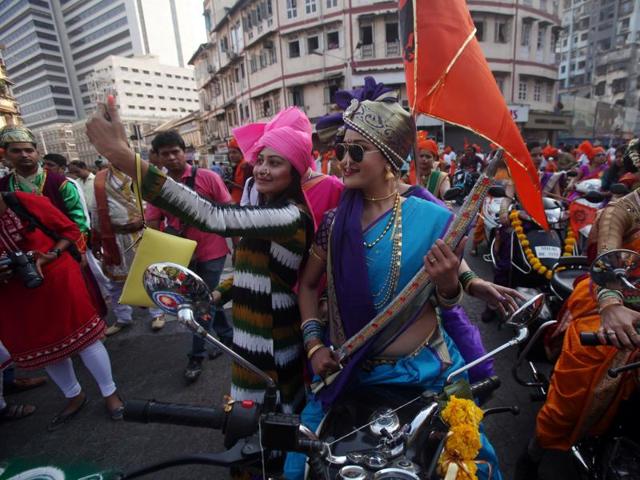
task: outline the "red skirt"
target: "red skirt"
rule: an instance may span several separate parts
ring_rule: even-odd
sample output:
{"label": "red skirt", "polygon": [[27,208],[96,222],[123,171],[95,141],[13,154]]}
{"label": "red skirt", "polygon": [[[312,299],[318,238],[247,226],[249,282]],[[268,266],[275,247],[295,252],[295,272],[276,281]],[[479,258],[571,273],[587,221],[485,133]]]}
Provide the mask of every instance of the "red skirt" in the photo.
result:
{"label": "red skirt", "polygon": [[45,266],[43,272],[44,280],[41,286],[33,289],[26,289],[18,277],[14,276],[7,285],[0,285],[0,338],[9,352],[17,366],[27,369],[41,368],[69,357],[80,351],[104,336],[105,325],[97,312],[86,285],[80,266],[66,251],[60,258]]}

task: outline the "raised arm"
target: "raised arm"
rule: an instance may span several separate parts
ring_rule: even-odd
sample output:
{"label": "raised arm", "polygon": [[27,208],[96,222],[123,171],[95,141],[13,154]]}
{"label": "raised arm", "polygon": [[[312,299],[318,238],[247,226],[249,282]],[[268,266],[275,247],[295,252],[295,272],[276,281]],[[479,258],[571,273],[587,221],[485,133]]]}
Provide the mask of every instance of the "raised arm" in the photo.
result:
{"label": "raised arm", "polygon": [[[147,162],[141,160],[143,184],[143,195],[146,200],[178,217],[184,222],[194,226],[201,230],[226,236],[278,237],[293,235],[304,220],[304,214],[294,205],[285,205],[273,208],[261,207],[241,208],[234,206],[213,203],[166,176]],[[132,178],[136,179],[136,163],[135,154],[128,144],[126,132],[120,119],[114,96],[109,96],[107,105],[100,105],[97,113],[87,123],[87,135],[98,152],[105,157],[116,167]]]}

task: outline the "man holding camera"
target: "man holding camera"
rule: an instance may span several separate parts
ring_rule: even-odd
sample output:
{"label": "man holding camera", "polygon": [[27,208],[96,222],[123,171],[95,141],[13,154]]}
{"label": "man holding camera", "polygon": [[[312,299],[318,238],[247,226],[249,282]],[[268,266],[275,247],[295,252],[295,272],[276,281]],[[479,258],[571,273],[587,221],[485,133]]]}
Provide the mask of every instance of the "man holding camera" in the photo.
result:
{"label": "man holding camera", "polygon": [[39,152],[37,151],[35,137],[31,131],[25,127],[19,126],[7,126],[0,131],[0,144],[5,150],[5,161],[11,165],[13,169],[12,173],[0,179],[0,191],[33,193],[48,197],[55,206],[77,225],[83,235],[77,245],[81,252],[85,250],[87,237],[90,228],[80,195],[76,187],[63,175],[46,169],[41,165]]}
{"label": "man holding camera", "polygon": [[[232,198],[219,175],[207,169],[199,169],[188,164],[186,160],[184,139],[175,131],[167,131],[158,133],[152,142],[152,147],[170,177],[192,189],[202,196],[218,203],[230,203]],[[191,267],[207,284],[212,289],[217,287],[229,250],[225,239],[218,235],[203,232],[193,227],[182,225],[179,219],[152,205],[148,205],[145,215],[151,227],[159,228],[162,221],[166,221],[165,232],[181,236],[196,241],[197,245]],[[189,382],[196,381],[202,370],[202,362],[206,355],[205,344],[201,337],[194,335],[188,364],[184,372],[185,379]],[[212,307],[211,318],[201,319],[201,323],[208,328],[212,327],[223,343],[231,346],[232,338],[232,329],[223,310]],[[218,356],[222,353],[218,351],[214,354]]]}

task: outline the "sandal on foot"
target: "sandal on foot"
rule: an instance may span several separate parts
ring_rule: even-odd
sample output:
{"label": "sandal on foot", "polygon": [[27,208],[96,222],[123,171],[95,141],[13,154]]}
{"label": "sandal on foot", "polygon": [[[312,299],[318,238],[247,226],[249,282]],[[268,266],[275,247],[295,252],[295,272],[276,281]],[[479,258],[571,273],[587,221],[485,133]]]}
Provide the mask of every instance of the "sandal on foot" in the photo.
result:
{"label": "sandal on foot", "polygon": [[111,410],[107,408],[107,412],[112,421],[118,421],[123,420],[123,419],[125,408],[124,402],[120,396],[118,394],[118,397],[122,403],[123,404],[116,408],[112,410]]}
{"label": "sandal on foot", "polygon": [[86,394],[82,402],[76,409],[69,413],[64,413],[63,414],[64,410],[54,417],[47,427],[48,432],[52,432],[58,429],[67,423],[75,417],[83,408],[88,402],[88,398]]}
{"label": "sandal on foot", "polygon": [[6,383],[4,386],[4,393],[7,395],[27,391],[39,387],[43,385],[47,382],[47,377],[42,376],[40,377],[32,377],[16,378],[11,382]]}
{"label": "sandal on foot", "polygon": [[32,405],[28,404],[8,404],[4,409],[0,410],[0,422],[11,421],[18,420],[26,417],[32,415],[36,411],[36,407]]}

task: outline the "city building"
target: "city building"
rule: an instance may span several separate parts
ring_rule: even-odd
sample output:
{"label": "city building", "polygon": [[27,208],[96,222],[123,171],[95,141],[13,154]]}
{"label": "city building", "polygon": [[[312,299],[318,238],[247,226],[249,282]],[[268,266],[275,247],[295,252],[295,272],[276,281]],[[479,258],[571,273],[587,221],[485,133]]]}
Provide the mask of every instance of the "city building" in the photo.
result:
{"label": "city building", "polygon": [[8,78],[3,58],[0,55],[0,128],[1,128],[7,125],[18,125],[22,124],[22,120],[18,104],[13,94],[12,89],[13,82]]}
{"label": "city building", "polygon": [[88,81],[94,66],[109,55],[127,56],[157,54],[162,62],[184,67],[185,52],[190,52],[202,41],[193,37],[199,30],[188,26],[193,23],[192,11],[187,7],[199,4],[199,0],[180,0],[179,9],[176,0],[5,0],[0,3],[0,44],[5,44],[5,57],[8,73],[15,83],[14,93],[21,104],[25,123],[32,128],[84,118],[91,109],[91,98]]}
{"label": "city building", "polygon": [[131,57],[110,56],[95,65],[91,74],[87,78],[88,96],[87,111],[93,111],[97,101],[104,101],[105,95],[111,93],[117,94],[121,117],[129,119],[133,119],[137,117],[179,118],[190,112],[199,110],[199,98],[193,69],[160,64],[158,56],[147,55]]}
{"label": "city building", "polygon": [[558,52],[560,57],[559,68],[559,76],[563,92],[622,106],[640,109],[640,85],[637,78],[640,73],[640,60],[638,49],[640,42],[640,2],[633,0],[613,0],[605,2],[593,0],[564,0],[562,31]]}
{"label": "city building", "polygon": [[[223,147],[233,128],[249,121],[265,121],[282,108],[294,105],[304,110],[313,122],[333,109],[334,94],[338,90],[362,86],[366,76],[371,76],[395,89],[406,107],[407,101],[397,15],[397,1],[372,2],[364,0],[245,0],[233,1],[205,0],[205,21],[209,35],[208,42],[201,45],[189,61],[196,67],[196,80],[200,93],[201,120],[206,150]],[[554,112],[558,94],[555,49],[560,27],[558,1],[534,0],[508,0],[493,2],[468,0],[479,40],[502,92],[526,138],[552,139],[567,126],[568,119]],[[455,135],[456,128],[448,125],[447,130]]]}
{"label": "city building", "polygon": [[166,122],[153,129],[145,131],[144,136],[145,145],[150,145],[155,135],[163,131],[174,130],[178,132],[182,137],[189,152],[193,151],[198,152],[202,150],[203,146],[203,141],[200,127],[199,112],[195,111],[183,117]]}
{"label": "city building", "polygon": [[563,5],[562,29],[557,51],[558,58],[562,108],[572,116],[572,127],[567,139],[579,141],[583,137],[612,144],[635,136],[640,128],[640,58],[638,49],[640,44],[640,3],[636,0],[610,0],[605,2],[593,0],[564,0]]}

